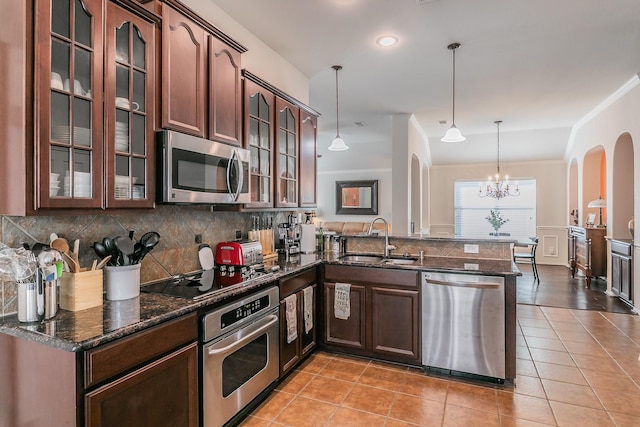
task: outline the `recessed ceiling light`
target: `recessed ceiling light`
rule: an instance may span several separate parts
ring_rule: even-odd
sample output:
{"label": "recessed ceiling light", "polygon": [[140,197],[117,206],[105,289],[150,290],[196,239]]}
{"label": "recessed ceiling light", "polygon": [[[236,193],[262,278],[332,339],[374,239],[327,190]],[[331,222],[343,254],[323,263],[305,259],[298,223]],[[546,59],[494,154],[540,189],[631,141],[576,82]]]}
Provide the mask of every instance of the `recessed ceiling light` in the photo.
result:
{"label": "recessed ceiling light", "polygon": [[376,43],[380,46],[385,47],[389,47],[394,45],[398,43],[398,37],[391,35],[384,35],[379,37],[376,41]]}

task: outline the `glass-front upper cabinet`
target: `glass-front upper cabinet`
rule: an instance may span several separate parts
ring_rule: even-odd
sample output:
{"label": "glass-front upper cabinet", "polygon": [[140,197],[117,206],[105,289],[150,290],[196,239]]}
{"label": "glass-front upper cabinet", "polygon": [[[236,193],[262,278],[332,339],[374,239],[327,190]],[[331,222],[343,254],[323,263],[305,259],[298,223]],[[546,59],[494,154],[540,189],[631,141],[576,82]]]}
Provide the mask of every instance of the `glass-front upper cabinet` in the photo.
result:
{"label": "glass-front upper cabinet", "polygon": [[280,98],[276,98],[276,158],[276,207],[298,207],[298,124],[299,108]]}
{"label": "glass-front upper cabinet", "polygon": [[36,112],[38,116],[39,128],[36,134],[39,163],[35,163],[34,176],[36,183],[35,208],[102,207],[102,97],[103,75],[102,2],[94,0],[36,0],[36,65],[35,70]]}
{"label": "glass-front upper cabinet", "polygon": [[272,178],[273,150],[275,102],[275,96],[268,90],[245,78],[244,80],[245,140],[246,148],[250,150],[251,203],[244,205],[249,208],[262,208],[273,207],[273,183]]}
{"label": "glass-front upper cabinet", "polygon": [[105,151],[107,169],[106,178],[107,207],[152,207],[155,196],[153,185],[151,161],[154,155],[153,131],[154,115],[154,73],[153,69],[155,44],[153,23],[131,14],[115,4],[108,3],[107,12],[105,64],[105,124],[106,128]]}

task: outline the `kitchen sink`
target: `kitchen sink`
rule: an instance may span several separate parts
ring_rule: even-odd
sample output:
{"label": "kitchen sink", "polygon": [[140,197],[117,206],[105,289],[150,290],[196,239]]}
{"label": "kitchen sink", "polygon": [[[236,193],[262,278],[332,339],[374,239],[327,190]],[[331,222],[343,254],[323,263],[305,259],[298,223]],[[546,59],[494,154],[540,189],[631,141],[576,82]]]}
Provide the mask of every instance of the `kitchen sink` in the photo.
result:
{"label": "kitchen sink", "polygon": [[385,259],[384,258],[383,263],[387,264],[402,265],[410,265],[415,264],[416,260],[408,258],[388,258],[390,259]]}
{"label": "kitchen sink", "polygon": [[345,262],[362,263],[377,263],[383,260],[383,256],[367,255],[345,255],[341,257],[340,256],[340,260]]}

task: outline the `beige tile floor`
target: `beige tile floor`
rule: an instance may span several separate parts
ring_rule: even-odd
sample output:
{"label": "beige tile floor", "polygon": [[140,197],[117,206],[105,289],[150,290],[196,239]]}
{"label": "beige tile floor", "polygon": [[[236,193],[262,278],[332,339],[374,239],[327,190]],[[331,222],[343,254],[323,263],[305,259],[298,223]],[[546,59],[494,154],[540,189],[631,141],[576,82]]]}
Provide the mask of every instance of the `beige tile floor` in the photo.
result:
{"label": "beige tile floor", "polygon": [[517,377],[514,385],[499,385],[481,384],[430,376],[420,370],[321,352],[315,353],[282,382],[263,404],[244,420],[242,427],[267,426],[341,426],[393,427],[408,426],[578,426],[582,427],[599,426],[640,427],[640,317],[632,315],[527,305],[518,305]]}

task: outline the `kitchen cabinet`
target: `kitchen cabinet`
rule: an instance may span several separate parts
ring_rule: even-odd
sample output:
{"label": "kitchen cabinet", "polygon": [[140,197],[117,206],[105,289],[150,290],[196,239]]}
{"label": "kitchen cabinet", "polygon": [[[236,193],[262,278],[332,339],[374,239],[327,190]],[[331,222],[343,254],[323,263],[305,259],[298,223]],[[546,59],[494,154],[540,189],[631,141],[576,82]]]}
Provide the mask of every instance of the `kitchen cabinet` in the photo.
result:
{"label": "kitchen cabinet", "polygon": [[[290,371],[315,349],[317,341],[317,333],[316,298],[317,293],[316,276],[316,270],[315,268],[282,280],[279,285],[280,292],[280,378]],[[296,304],[297,338],[290,342],[287,342],[287,330],[286,307],[285,298],[295,294],[296,296]],[[309,331],[305,331],[305,309],[304,296],[306,288],[311,290],[313,296],[311,305],[312,315],[312,326]]]}
{"label": "kitchen cabinet", "polygon": [[[420,364],[420,301],[418,272],[394,269],[345,266],[328,264],[324,266],[323,297],[324,305],[323,309],[324,325],[323,343],[329,350],[344,351],[364,356],[418,365]],[[345,320],[336,318],[334,311],[335,283],[350,283],[350,317]]]}
{"label": "kitchen cabinet", "polygon": [[582,270],[586,277],[586,287],[590,286],[592,277],[606,276],[606,243],[605,239],[606,233],[606,228],[586,228],[574,226],[569,226],[569,258],[572,277],[575,277],[576,270]]}
{"label": "kitchen cabinet", "polygon": [[[23,31],[24,62],[18,61],[7,79],[2,79],[2,92],[15,85],[23,89],[18,96],[26,98],[15,111],[16,118],[25,115],[28,119],[19,123],[26,138],[11,142],[11,155],[2,157],[0,168],[24,175],[26,179],[9,178],[12,184],[5,193],[10,205],[0,206],[0,212],[23,215],[42,209],[153,207],[153,193],[148,176],[154,166],[148,162],[153,156],[150,150],[155,109],[152,89],[155,81],[155,29],[158,19],[136,3],[127,1],[79,0],[33,0],[22,13],[7,18],[19,21],[25,19],[24,26],[15,26]],[[127,139],[127,145],[120,150],[121,158],[115,155],[117,143]],[[116,102],[123,114],[117,113]],[[117,122],[128,124],[125,129]],[[116,168],[122,176],[116,178]]]}
{"label": "kitchen cabinet", "polygon": [[273,208],[273,161],[275,102],[275,94],[246,77],[243,81],[244,91],[244,114],[245,148],[249,149],[251,154],[250,162],[251,166],[250,174],[251,184],[251,203],[245,204],[246,208]]}
{"label": "kitchen cabinet", "polygon": [[299,175],[298,171],[299,147],[298,135],[299,131],[299,108],[293,104],[278,97],[276,98],[275,153],[275,206],[293,208],[298,207],[298,187]]}
{"label": "kitchen cabinet", "polygon": [[317,207],[317,116],[307,111],[303,108],[300,108],[300,116],[299,120],[300,126],[300,151],[299,149],[300,161],[299,208],[313,208]]}
{"label": "kitchen cabinet", "polygon": [[312,208],[317,206],[317,122],[319,114],[314,110],[294,99],[248,71],[243,69],[244,93],[244,133],[245,147],[251,151],[251,182],[252,202],[243,206],[247,208],[271,208],[275,207],[296,208]]}
{"label": "kitchen cabinet", "polygon": [[221,34],[218,30],[180,3],[172,1],[162,4],[162,116],[161,127],[178,131],[209,139],[241,146],[242,107],[241,66],[241,54],[247,49]]}
{"label": "kitchen cabinet", "polygon": [[633,242],[629,239],[624,240],[610,239],[611,249],[611,286],[614,293],[622,300],[631,305],[633,304]]}
{"label": "kitchen cabinet", "polygon": [[70,352],[36,342],[0,334],[0,346],[15,358],[4,359],[12,363],[0,363],[0,372],[7,381],[0,382],[0,392],[13,396],[14,404],[11,413],[2,417],[10,425],[64,425],[68,426],[145,425],[167,425],[198,426],[198,330],[196,313],[192,313],[83,352]]}

